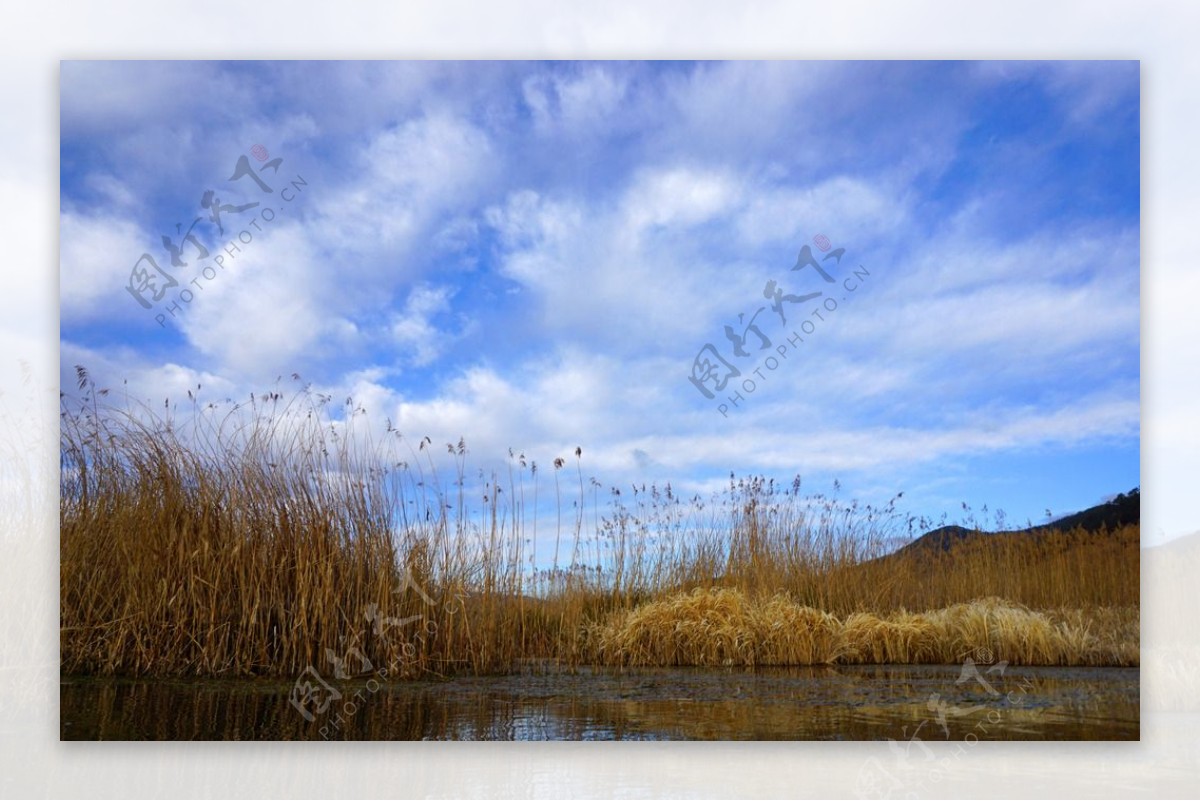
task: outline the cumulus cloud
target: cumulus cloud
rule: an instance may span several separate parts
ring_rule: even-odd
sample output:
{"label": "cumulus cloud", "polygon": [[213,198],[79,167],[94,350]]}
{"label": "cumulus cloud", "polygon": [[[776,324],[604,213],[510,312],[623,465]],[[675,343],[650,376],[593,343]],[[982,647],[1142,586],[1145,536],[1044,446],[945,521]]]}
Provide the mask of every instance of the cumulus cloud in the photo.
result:
{"label": "cumulus cloud", "polygon": [[62,316],[74,320],[92,319],[99,315],[112,315],[117,308],[123,311],[136,310],[135,300],[125,289],[130,279],[130,272],[150,244],[141,229],[123,216],[100,213],[83,213],[67,210],[60,216],[60,302]]}
{"label": "cumulus cloud", "polygon": [[196,351],[233,375],[245,378],[267,374],[288,374],[327,355],[345,330],[336,312],[337,304],[326,301],[337,297],[338,281],[317,257],[300,225],[281,222],[247,243],[243,243],[211,280],[201,280],[192,285],[194,298],[169,321],[182,331]]}
{"label": "cumulus cloud", "polygon": [[709,221],[728,212],[740,203],[740,188],[733,177],[718,172],[681,168],[671,168],[650,171],[636,177],[626,196],[623,212],[628,226],[635,231],[654,226],[675,226],[685,228]]}
{"label": "cumulus cloud", "polygon": [[470,123],[447,116],[422,116],[373,134],[364,152],[351,158],[353,179],[322,190],[314,200],[313,236],[342,270],[372,282],[372,289],[415,278],[416,266],[405,268],[404,261],[417,261],[412,254],[442,215],[466,205],[496,164],[488,136]]}
{"label": "cumulus cloud", "polygon": [[391,322],[391,331],[396,340],[411,353],[412,362],[418,366],[427,365],[437,358],[445,338],[449,336],[448,332],[439,330],[432,321],[433,317],[448,310],[453,291],[447,287],[432,287],[421,284],[410,291],[404,310]]}
{"label": "cumulus cloud", "polygon": [[[906,465],[948,470],[960,458],[1106,447],[1123,459],[1139,438],[1139,238],[1137,197],[1124,198],[1099,174],[1069,173],[1030,132],[988,125],[996,88],[1031,81],[1042,89],[1057,149],[1094,156],[1090,131],[1107,115],[1115,122],[1102,147],[1137,148],[1136,92],[1122,68],[1021,66],[974,70],[959,64],[732,63],[64,65],[63,78],[62,348],[64,365],[86,363],[145,398],[202,385],[237,398],[296,372],[332,398],[354,397],[377,427],[387,421],[409,441],[466,442],[482,466],[499,466],[510,446],[547,462],[584,446],[587,469],[609,479],[660,478],[703,488],[735,471],[858,471],[863,487],[881,487]],[[266,140],[311,181],[301,202],[260,233],[163,328],[139,317],[123,286],[131,265],[192,191],[228,167],[231,151]],[[819,291],[839,309],[758,381],[743,404],[723,415],[686,380],[695,354],[710,342],[750,376],[757,361],[733,356],[723,328],[758,312],[775,351],[794,334],[772,313],[765,289],[770,280],[790,294]],[[790,267],[818,233],[847,249],[831,284]],[[992,138],[1041,172],[997,171]],[[860,264],[869,272],[856,292],[841,283]],[[788,325],[797,327],[812,309],[796,307]]]}
{"label": "cumulus cloud", "polygon": [[611,65],[587,65],[571,73],[553,72],[536,74],[525,79],[522,84],[522,95],[533,116],[535,129],[543,133],[551,133],[561,129],[573,133],[583,133],[588,126],[602,125],[618,110],[627,90],[628,78]]}

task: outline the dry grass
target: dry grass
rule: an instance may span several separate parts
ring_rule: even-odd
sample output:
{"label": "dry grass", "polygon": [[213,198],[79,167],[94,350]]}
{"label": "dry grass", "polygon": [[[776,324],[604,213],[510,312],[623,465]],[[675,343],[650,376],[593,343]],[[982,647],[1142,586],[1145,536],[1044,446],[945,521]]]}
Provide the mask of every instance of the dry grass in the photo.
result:
{"label": "dry grass", "polygon": [[883,614],[859,612],[842,619],[779,595],[752,600],[736,589],[696,590],[646,604],[596,623],[587,631],[593,661],[607,664],[666,666],[773,665],[923,663],[956,663],[968,657],[988,662],[1003,661],[1017,665],[1138,665],[1137,636],[1137,608],[1063,614],[1057,618],[993,597],[917,614],[901,611]]}
{"label": "dry grass", "polygon": [[[1021,664],[1137,664],[1138,531],[979,538],[947,553],[893,554],[925,522],[908,520],[894,511],[799,494],[800,484],[733,478],[722,498],[682,500],[668,487],[609,488],[603,504],[597,482],[585,483],[580,455],[544,470],[513,453],[507,478],[467,479],[465,443],[447,444],[440,471],[428,437],[412,444],[390,429],[385,440],[374,442],[357,420],[364,414],[349,400],[336,420],[325,398],[302,389],[287,402],[275,391],[235,406],[192,403],[191,409],[102,406],[100,392],[80,369],[81,398],[64,398],[61,425],[61,660],[64,673],[294,676],[310,665],[390,666],[392,676],[505,671],[525,659],[622,664],[770,665],[839,662],[954,662],[979,648]],[[546,499],[556,508],[552,554],[544,550]]]}

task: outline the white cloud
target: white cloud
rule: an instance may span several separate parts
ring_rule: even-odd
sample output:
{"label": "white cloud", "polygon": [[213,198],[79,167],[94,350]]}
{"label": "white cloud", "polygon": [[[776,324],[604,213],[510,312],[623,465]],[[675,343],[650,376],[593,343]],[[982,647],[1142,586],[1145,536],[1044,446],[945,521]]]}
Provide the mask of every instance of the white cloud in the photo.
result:
{"label": "white cloud", "polygon": [[432,399],[420,401],[401,400],[396,404],[392,418],[396,426],[411,443],[428,435],[439,450],[446,443],[457,443],[461,437],[478,457],[477,464],[493,462],[510,447],[523,447],[522,437],[537,436],[530,428],[537,425],[527,394],[490,368],[472,367],[453,379]]}
{"label": "white cloud", "polygon": [[346,289],[358,299],[389,293],[420,278],[423,270],[432,269],[427,244],[438,242],[437,233],[446,216],[461,217],[499,166],[487,133],[464,121],[441,115],[416,118],[375,134],[360,157],[352,159],[354,170],[346,183],[313,191],[311,223],[308,229],[315,248],[333,263],[346,280]]}
{"label": "white cloud", "polygon": [[61,66],[61,122],[66,133],[124,131],[142,129],[148,124],[186,125],[222,107],[229,108],[241,105],[252,98],[251,87],[241,83],[219,63],[196,61],[68,61]]}
{"label": "white cloud", "polygon": [[449,116],[438,115],[413,119],[376,136],[367,148],[364,163],[373,182],[372,188],[382,193],[371,198],[374,203],[385,204],[389,200],[400,198],[411,204],[432,201],[446,202],[468,189],[494,158],[487,134],[469,123]]}
{"label": "white cloud", "polygon": [[802,64],[779,61],[742,62],[699,63],[694,69],[666,80],[663,103],[681,118],[671,131],[671,141],[678,147],[686,146],[688,140],[700,149],[724,152],[754,152],[766,145],[787,142],[803,162],[808,154],[819,158],[819,144],[809,137],[813,121],[819,119],[820,106],[814,102],[816,97],[836,91],[845,67],[836,63],[808,62]]}
{"label": "white cloud", "polygon": [[[125,289],[130,279],[130,272],[141,257],[152,245],[137,226],[120,216],[103,214],[92,215],[68,210],[60,215],[60,299],[62,315],[66,319],[76,322],[101,316],[115,316],[119,313],[134,314],[143,312]],[[168,260],[158,266],[174,272]],[[159,258],[156,249],[152,257]]]}
{"label": "white cloud", "polygon": [[167,400],[177,404],[186,403],[189,390],[203,402],[223,403],[226,399],[241,400],[239,386],[217,373],[185,366],[170,360],[157,363],[129,348],[104,351],[64,340],[61,346],[60,375],[62,389],[72,396],[79,396],[76,369],[77,364],[87,370],[96,388],[108,390],[106,401],[122,408],[128,403],[130,410],[146,403],[151,411],[162,410]]}
{"label": "white cloud", "polygon": [[[690,316],[706,311],[712,301],[702,295],[712,285],[703,280],[715,268],[688,253],[700,249],[693,246],[682,251],[654,242],[651,238],[632,236],[624,216],[609,209],[544,198],[529,192],[515,193],[504,206],[489,209],[487,218],[507,247],[500,266],[505,275],[534,291],[541,303],[542,323],[556,336],[624,350],[645,348],[646,344],[681,341],[680,331],[691,327]],[[662,233],[669,238],[684,235],[673,229]]]}
{"label": "white cloud", "polygon": [[727,170],[672,167],[644,170],[632,176],[615,203],[543,196],[528,190],[511,194],[504,205],[489,208],[485,215],[504,247],[501,267],[507,276],[533,290],[543,302],[544,322],[561,335],[591,339],[620,350],[669,347],[693,348],[692,340],[721,330],[714,321],[734,321],[738,312],[761,299],[765,281],[791,266],[756,256],[766,244],[791,259],[811,234],[799,235],[806,223],[804,212],[824,203],[844,212],[838,221],[850,234],[874,226],[897,225],[906,210],[861,182],[842,179],[827,181],[809,192],[758,184]]}
{"label": "white cloud", "polygon": [[138,204],[138,199],[127,183],[108,173],[100,172],[95,172],[87,175],[85,182],[90,189],[100,195],[107,210],[125,212],[136,208]]}
{"label": "white cloud", "polygon": [[1106,115],[1122,104],[1127,107],[1136,99],[1139,86],[1139,64],[1132,60],[1118,64],[1108,61],[1061,60],[1057,61],[980,62],[970,65],[971,73],[986,82],[1014,82],[1018,80],[1035,81],[1053,98],[1063,106],[1066,119],[1075,124],[1104,125]]}
{"label": "white cloud", "polygon": [[681,168],[648,171],[635,178],[624,199],[622,211],[629,227],[636,232],[651,226],[665,226],[686,227],[709,221],[726,214],[741,201],[739,184],[733,177],[716,171]]}
{"label": "white cloud", "polygon": [[533,114],[535,128],[544,134],[561,129],[574,134],[586,133],[590,126],[605,124],[606,119],[618,111],[627,89],[628,79],[614,67],[602,65],[587,65],[577,72],[568,74],[560,69],[528,77],[522,84],[523,98]]}
{"label": "white cloud", "polygon": [[718,472],[726,465],[739,465],[743,471],[802,472],[910,468],[954,456],[1054,445],[1065,446],[1088,440],[1137,436],[1140,410],[1136,401],[1100,396],[1085,398],[1056,410],[1005,409],[986,426],[972,420],[963,425],[916,429],[890,425],[832,428],[783,424],[778,415],[760,405],[744,416],[734,435],[728,430],[708,434],[683,427],[667,432],[643,431],[611,446],[620,453],[642,448],[665,466],[667,476],[692,471],[698,464]]}
{"label": "white cloud", "polygon": [[1103,359],[1137,354],[1140,320],[1137,233],[1124,230],[1102,232],[1067,228],[1004,242],[955,233],[926,243],[910,260],[879,267],[869,264],[874,276],[862,300],[869,300],[876,313],[850,318],[842,331],[862,342],[873,342],[890,357],[916,364],[926,360],[943,366],[947,358],[966,357],[964,380],[995,378],[1010,370],[1029,377],[1063,370],[1065,357]]}
{"label": "white cloud", "polygon": [[317,362],[346,343],[345,338],[353,330],[338,313],[341,305],[341,276],[330,271],[326,262],[316,256],[302,226],[281,220],[243,246],[211,280],[199,280],[199,288],[193,287],[194,297],[168,324],[177,324],[197,351],[231,375],[245,377],[303,372],[307,364]]}
{"label": "white cloud", "polygon": [[912,213],[902,193],[885,184],[873,185],[860,178],[838,175],[809,187],[799,187],[783,184],[763,184],[755,187],[750,198],[736,218],[737,233],[750,246],[769,244],[795,244],[795,249],[818,233],[824,233],[840,245],[852,248],[869,235],[873,238],[884,237],[900,228]]}
{"label": "white cloud", "polygon": [[396,340],[411,353],[412,363],[417,366],[428,365],[436,359],[446,338],[452,335],[440,330],[431,322],[433,317],[448,310],[453,290],[447,287],[433,287],[426,285],[419,285],[411,290],[402,313],[396,316],[391,325],[391,331]]}

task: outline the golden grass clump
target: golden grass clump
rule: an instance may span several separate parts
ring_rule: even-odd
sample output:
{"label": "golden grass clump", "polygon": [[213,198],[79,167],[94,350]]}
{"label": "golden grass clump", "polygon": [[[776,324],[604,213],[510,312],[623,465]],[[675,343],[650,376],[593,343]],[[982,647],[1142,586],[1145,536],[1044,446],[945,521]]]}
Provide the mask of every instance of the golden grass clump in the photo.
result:
{"label": "golden grass clump", "polygon": [[972,655],[985,654],[991,658],[1016,664],[1046,665],[1057,664],[1072,655],[1061,633],[1046,616],[996,597],[989,597],[935,611],[930,614],[931,622],[937,632],[938,654],[942,661],[959,661]]}
{"label": "golden grass clump", "polygon": [[918,663],[936,661],[939,653],[939,630],[930,616],[899,611],[883,618],[876,614],[863,612],[851,614],[844,622],[841,631],[847,661],[877,664],[900,663]]}
{"label": "golden grass clump", "polygon": [[781,594],[754,604],[738,589],[696,589],[689,593],[681,593],[616,614],[608,621],[592,626],[588,638],[595,661],[608,664],[670,666],[783,665],[830,663],[838,657],[838,621],[831,614],[796,604]]}
{"label": "golden grass clump", "polygon": [[616,614],[616,620],[593,628],[588,639],[595,659],[608,664],[669,666],[674,665],[701,665],[754,664],[755,644],[751,638],[745,598],[740,592],[728,589],[696,590],[689,593],[680,593],[658,601],[652,601]]}
{"label": "golden grass clump", "polygon": [[1086,661],[1063,662],[1059,664],[1118,665],[1140,665],[1140,608],[1136,605],[1120,606],[1097,606],[1084,609],[1072,609],[1064,608],[1048,610],[1045,615],[1054,622],[1069,653],[1088,653]]}
{"label": "golden grass clump", "polygon": [[841,623],[832,614],[807,606],[799,605],[786,595],[777,594],[751,606],[748,618],[757,648],[757,663],[764,665],[802,665],[832,663],[841,657],[845,647],[840,635]]}
{"label": "golden grass clump", "polygon": [[[697,589],[620,613],[593,627],[589,635],[594,660],[605,664],[663,666],[862,664],[961,663],[965,658],[1018,665],[1137,665],[1137,651],[1115,646],[1128,634],[1128,616],[1105,613],[1093,621],[1083,611],[1055,619],[994,597],[917,614],[901,610],[886,614],[854,613],[843,619],[795,602],[783,594],[752,600],[740,591],[728,589]],[[1112,637],[1100,638],[1090,628],[1098,622],[1113,624],[1120,622]]]}

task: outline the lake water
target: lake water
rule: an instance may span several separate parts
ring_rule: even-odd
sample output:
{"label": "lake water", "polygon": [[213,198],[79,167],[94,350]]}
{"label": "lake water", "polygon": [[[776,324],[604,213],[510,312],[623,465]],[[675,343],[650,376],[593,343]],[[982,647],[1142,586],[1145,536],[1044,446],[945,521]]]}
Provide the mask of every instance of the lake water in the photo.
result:
{"label": "lake water", "polygon": [[376,676],[342,680],[311,674],[298,683],[273,680],[142,680],[63,677],[61,684],[60,735],[63,740],[311,740],[384,739],[417,740],[732,740],[823,739],[921,741],[948,740],[1135,740],[1139,738],[1139,668],[1067,668],[955,665],[902,665],[737,669],[561,669],[535,665],[504,677],[466,677],[443,681],[391,682]]}

